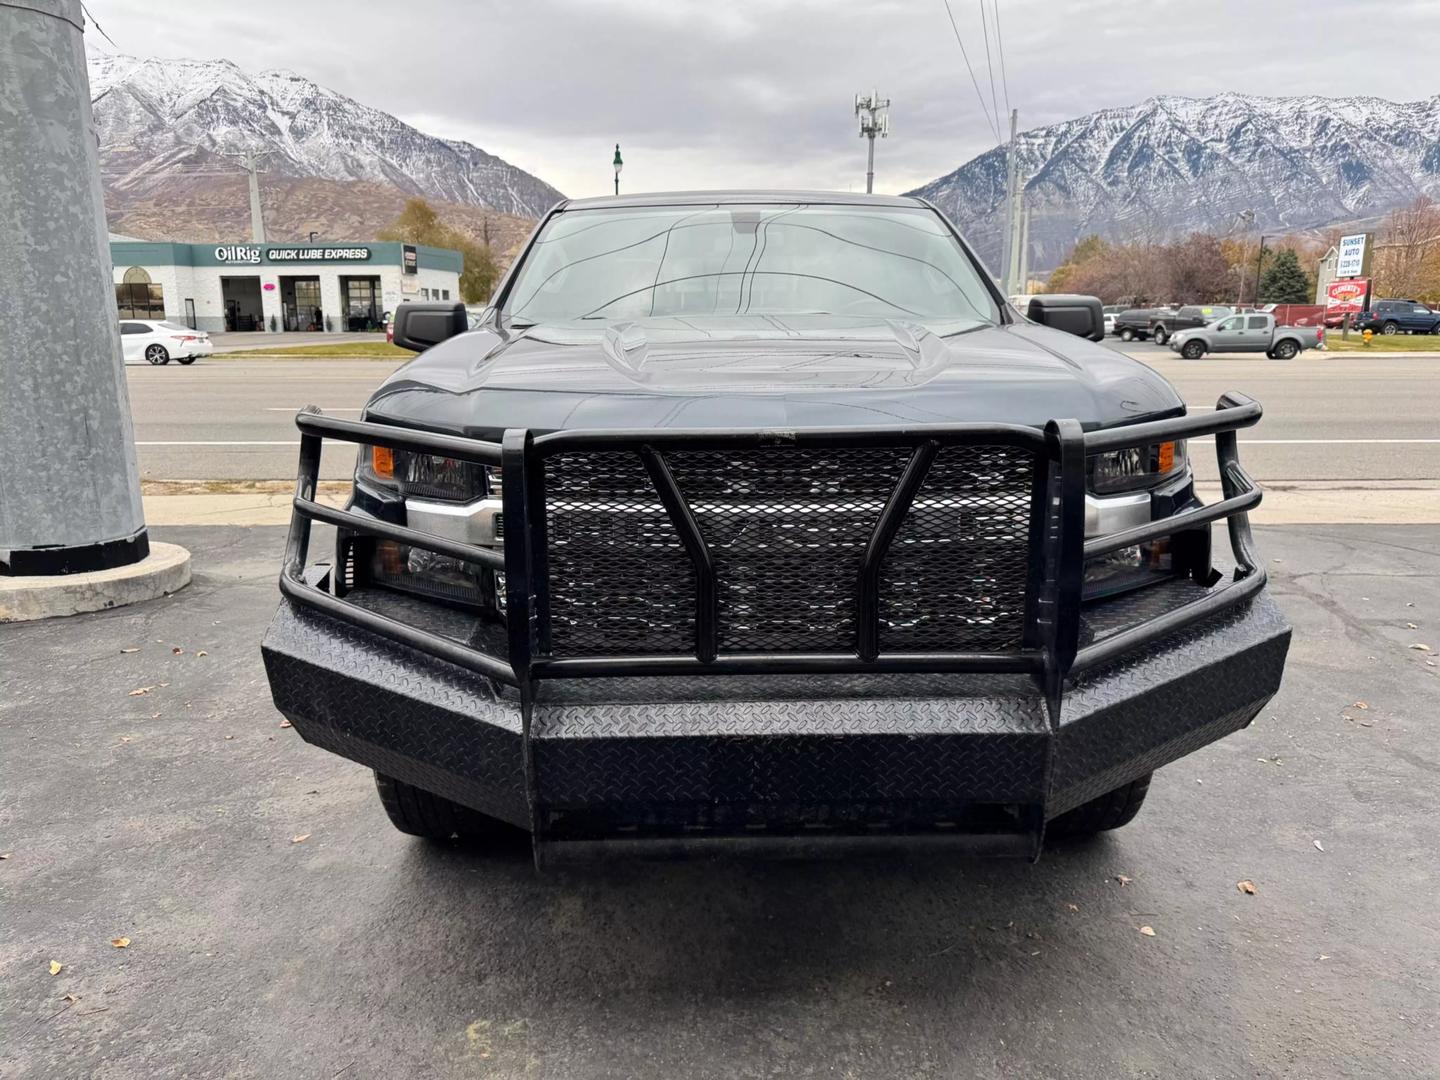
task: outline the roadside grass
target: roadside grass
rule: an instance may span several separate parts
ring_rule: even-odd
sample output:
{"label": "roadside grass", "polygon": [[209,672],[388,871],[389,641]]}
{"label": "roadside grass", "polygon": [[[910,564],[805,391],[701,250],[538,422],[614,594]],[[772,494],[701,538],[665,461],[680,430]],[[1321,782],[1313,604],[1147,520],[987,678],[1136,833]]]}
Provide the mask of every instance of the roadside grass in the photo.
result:
{"label": "roadside grass", "polygon": [[412,359],[415,353],[382,341],[375,342],[338,343],[304,346],[296,346],[217,352],[210,359],[256,359],[268,357],[308,357],[354,359],[359,358]]}
{"label": "roadside grass", "polygon": [[1418,334],[1375,335],[1368,346],[1358,334],[1352,331],[1348,340],[1343,340],[1339,330],[1327,330],[1325,338],[1326,351],[1333,352],[1387,353],[1400,352],[1425,352],[1440,351],[1440,335]]}

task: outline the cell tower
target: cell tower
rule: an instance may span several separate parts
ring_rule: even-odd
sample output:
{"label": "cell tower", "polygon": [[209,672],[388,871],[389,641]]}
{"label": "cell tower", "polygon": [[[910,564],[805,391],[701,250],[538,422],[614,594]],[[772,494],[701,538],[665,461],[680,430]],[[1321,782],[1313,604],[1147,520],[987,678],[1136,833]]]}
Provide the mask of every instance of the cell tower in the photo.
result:
{"label": "cell tower", "polygon": [[874,149],[876,136],[887,137],[889,133],[888,109],[890,105],[890,99],[880,99],[877,91],[872,90],[868,95],[861,93],[855,96],[854,112],[859,118],[859,136],[868,139],[868,146],[866,184],[866,193],[873,193],[874,163]]}

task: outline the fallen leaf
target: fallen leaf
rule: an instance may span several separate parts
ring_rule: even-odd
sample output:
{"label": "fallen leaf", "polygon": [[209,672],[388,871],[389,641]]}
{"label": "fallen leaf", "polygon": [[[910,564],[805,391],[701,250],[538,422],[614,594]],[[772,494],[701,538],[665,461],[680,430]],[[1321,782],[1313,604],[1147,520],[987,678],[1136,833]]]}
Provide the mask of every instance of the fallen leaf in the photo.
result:
{"label": "fallen leaf", "polygon": [[183,654],[184,650],[180,646],[176,646],[171,649],[172,655],[178,655]]}
{"label": "fallen leaf", "polygon": [[287,719],[280,721],[278,726],[281,728],[289,728],[292,726],[291,722]]}
{"label": "fallen leaf", "polygon": [[208,652],[204,650],[199,650],[195,655],[198,657],[208,656]]}
{"label": "fallen leaf", "polygon": [[1320,961],[1324,961],[1330,959],[1330,955],[1320,954],[1316,959]]}
{"label": "fallen leaf", "polygon": [[1245,894],[1256,895],[1257,889],[1253,881],[1246,879],[1236,883],[1237,890]]}
{"label": "fallen leaf", "polygon": [[1120,885],[1122,887],[1127,886],[1133,879],[1123,874],[1118,874],[1113,877]]}
{"label": "fallen leaf", "polygon": [[1405,624],[1405,628],[1410,629],[1418,629],[1418,625],[1412,622],[1408,622]]}
{"label": "fallen leaf", "polygon": [[59,962],[52,959],[49,963],[49,970],[51,977],[59,974],[63,968],[63,965]]}
{"label": "fallen leaf", "polygon": [[78,996],[72,993],[65,995],[62,1000],[68,1003],[72,1004],[80,1000]]}
{"label": "fallen leaf", "polygon": [[1355,701],[1351,707],[1361,710],[1369,710],[1369,705],[1365,701]]}
{"label": "fallen leaf", "polygon": [[139,651],[139,647],[129,647],[120,649],[121,654],[126,654],[135,653]]}
{"label": "fallen leaf", "polygon": [[0,860],[7,860],[11,858],[12,852],[5,852],[0,854]]}
{"label": "fallen leaf", "polygon": [[129,691],[127,696],[138,696],[146,694],[156,688],[153,686],[145,686]]}
{"label": "fallen leaf", "polygon": [[223,737],[227,740],[233,740],[234,737],[233,734],[227,734]]}
{"label": "fallen leaf", "polygon": [[1152,927],[1146,925],[1139,928],[1139,934],[1149,937],[1153,937],[1157,935]]}
{"label": "fallen leaf", "polygon": [[1068,903],[1066,906],[1069,911],[1078,913],[1080,909],[1078,905],[1073,903]]}
{"label": "fallen leaf", "polygon": [[130,938],[122,936],[112,939],[110,943],[117,949],[123,949],[128,947],[131,942]]}
{"label": "fallen leaf", "polygon": [[1313,844],[1316,849],[1322,852],[1325,850],[1321,842],[1318,839],[1313,841]]}
{"label": "fallen leaf", "polygon": [[1412,643],[1409,647],[1410,649],[1424,652],[1428,652],[1432,651],[1431,647],[1427,644],[1421,643]]}
{"label": "fallen leaf", "polygon": [[302,842],[312,835],[311,833],[307,833],[303,834],[300,834],[292,838],[292,844],[297,844]]}

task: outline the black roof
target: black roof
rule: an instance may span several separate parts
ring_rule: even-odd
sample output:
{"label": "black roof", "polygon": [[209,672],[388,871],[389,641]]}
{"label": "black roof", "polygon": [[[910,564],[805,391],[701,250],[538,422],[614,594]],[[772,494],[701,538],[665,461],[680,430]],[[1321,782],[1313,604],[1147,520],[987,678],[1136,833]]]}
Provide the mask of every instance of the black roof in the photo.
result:
{"label": "black roof", "polygon": [[902,207],[918,207],[926,204],[916,197],[860,194],[843,192],[803,191],[772,189],[730,189],[726,190],[646,193],[567,200],[560,205],[561,210],[613,207],[760,203],[858,205]]}

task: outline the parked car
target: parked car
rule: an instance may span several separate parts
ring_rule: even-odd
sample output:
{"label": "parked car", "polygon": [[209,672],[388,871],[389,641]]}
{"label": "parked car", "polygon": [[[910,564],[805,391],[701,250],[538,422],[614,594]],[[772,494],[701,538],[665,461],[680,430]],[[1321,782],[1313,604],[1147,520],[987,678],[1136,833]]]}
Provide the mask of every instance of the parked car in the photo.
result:
{"label": "parked car", "polygon": [[1233,308],[1222,306],[1209,306],[1188,305],[1154,316],[1149,323],[1149,335],[1156,345],[1164,345],[1172,334],[1180,330],[1198,328],[1233,314]]}
{"label": "parked car", "polygon": [[1317,347],[1321,332],[1317,327],[1277,327],[1273,315],[1253,312],[1219,319],[1202,328],[1176,332],[1170,339],[1170,348],[1188,359],[1198,359],[1208,353],[1261,352],[1275,359],[1290,359],[1303,350]]}
{"label": "parked car", "polygon": [[1123,341],[1144,340],[1148,338],[1152,320],[1169,313],[1171,309],[1162,307],[1130,308],[1116,315],[1113,332]]}
{"label": "parked car", "polygon": [[1378,333],[1389,335],[1405,332],[1431,334],[1440,333],[1440,313],[1417,301],[1388,299],[1375,301],[1369,311],[1356,315],[1355,328],[1361,330],[1369,329]]}
{"label": "parked car", "polygon": [[[394,343],[420,354],[375,390],[359,421],[302,410],[298,491],[280,582],[283,599],[262,646],[273,701],[303,739],[374,769],[381,806],[403,833],[492,843],[525,829],[540,866],[590,852],[867,851],[893,846],[1038,856],[1046,836],[1095,834],[1133,818],[1156,768],[1248,724],[1278,689],[1291,631],[1268,594],[1245,514],[1260,498],[1225,433],[1256,423],[1260,405],[1233,392],[1195,416],[1158,372],[1102,345],[1099,300],[1074,296],[1031,296],[1022,318],[940,211],[916,198],[773,191],[642,195],[561,202],[542,221],[474,331],[462,304],[404,304],[396,312]],[[344,510],[314,500],[323,444],[337,438],[363,447]],[[1205,506],[1197,496],[1186,442],[1218,454],[1225,501]],[[309,566],[310,521],[336,525],[334,560]],[[1211,524],[1229,520],[1225,573],[1211,563]]]}
{"label": "parked car", "polygon": [[213,345],[208,334],[174,322],[145,320],[121,320],[120,327],[123,359],[128,360],[144,359],[153,365],[167,365],[173,357],[182,365],[192,364],[197,358],[213,355]]}

